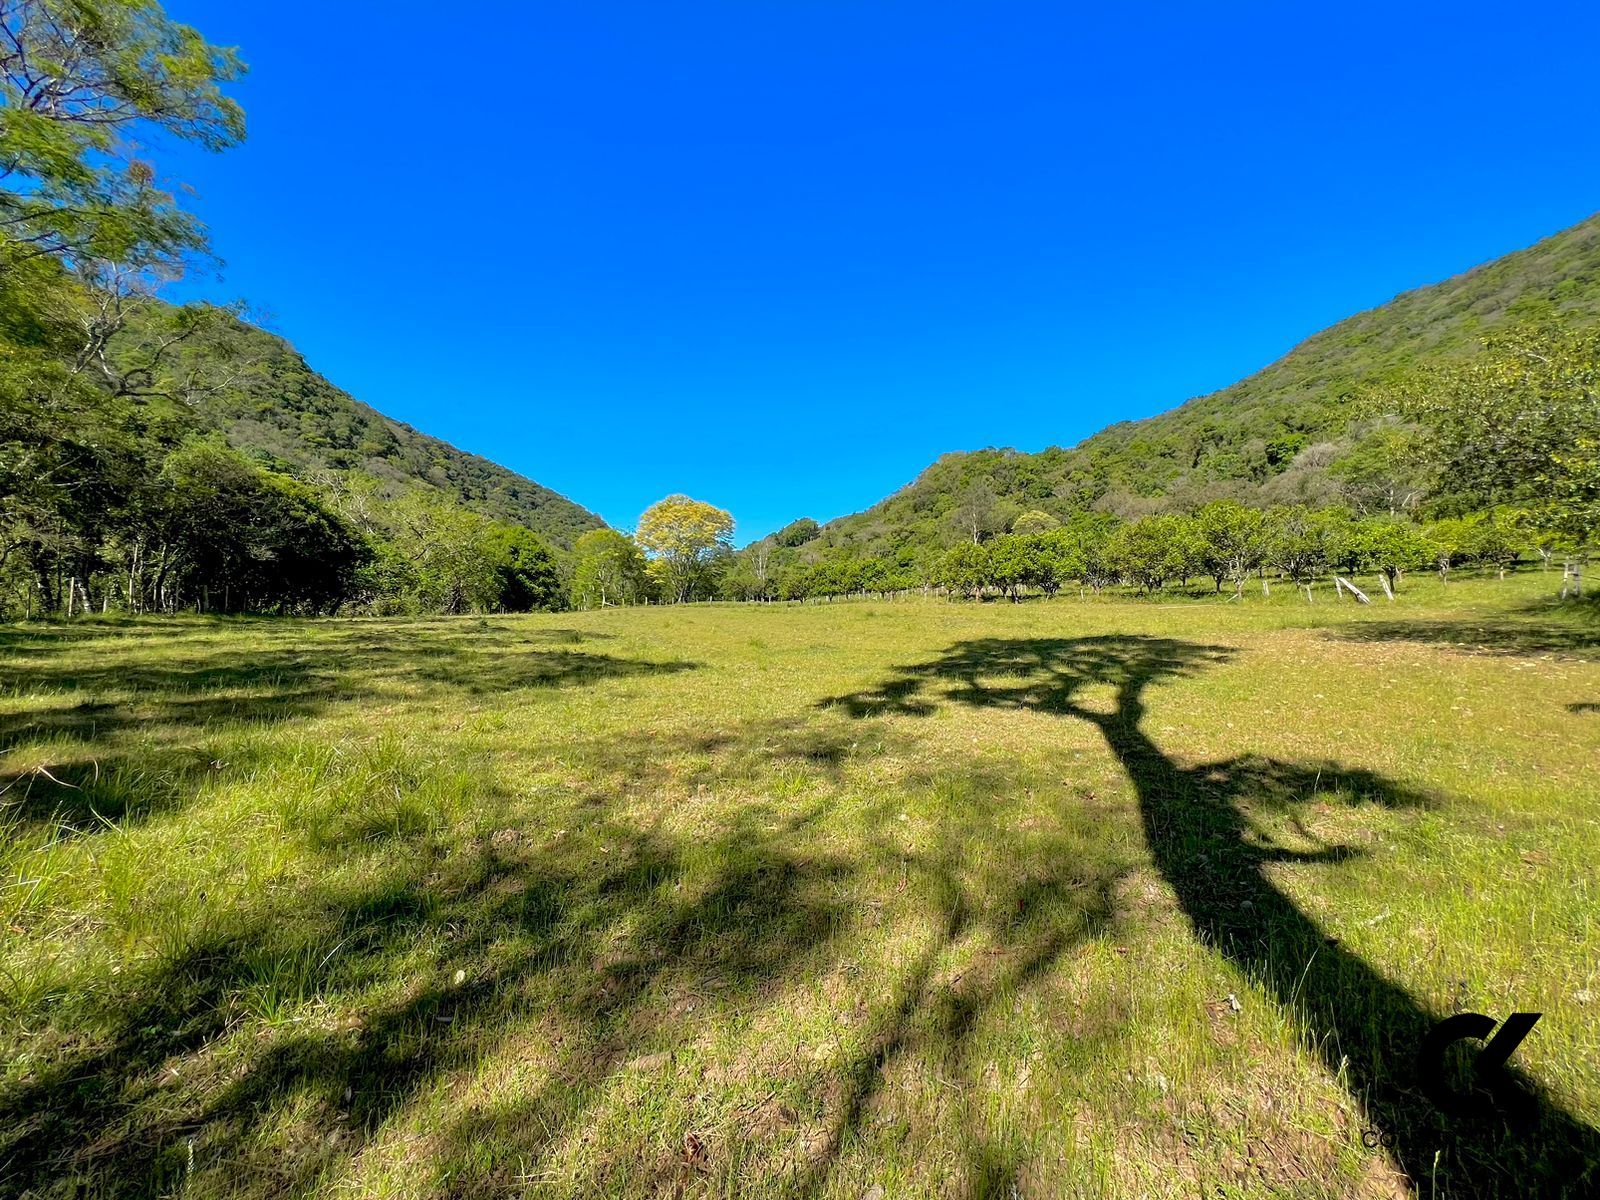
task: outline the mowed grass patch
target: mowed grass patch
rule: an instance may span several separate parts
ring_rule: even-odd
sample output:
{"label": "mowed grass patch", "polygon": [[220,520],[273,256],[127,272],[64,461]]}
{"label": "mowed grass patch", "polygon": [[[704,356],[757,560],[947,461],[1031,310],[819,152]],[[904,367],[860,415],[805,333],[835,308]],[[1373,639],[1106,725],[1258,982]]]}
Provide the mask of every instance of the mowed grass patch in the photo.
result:
{"label": "mowed grass patch", "polygon": [[[1397,604],[1082,601],[715,606],[445,620],[93,622],[0,630],[0,1195],[713,1196],[1582,1196],[1592,1189],[1600,1106],[1600,824],[1600,639],[1585,609],[1547,604],[1548,579],[1538,576],[1408,586]],[[1516,1128],[1440,1115],[1417,1090],[1412,1058],[1427,1026],[1456,1010],[1545,1013],[1515,1059],[1535,1115]]]}

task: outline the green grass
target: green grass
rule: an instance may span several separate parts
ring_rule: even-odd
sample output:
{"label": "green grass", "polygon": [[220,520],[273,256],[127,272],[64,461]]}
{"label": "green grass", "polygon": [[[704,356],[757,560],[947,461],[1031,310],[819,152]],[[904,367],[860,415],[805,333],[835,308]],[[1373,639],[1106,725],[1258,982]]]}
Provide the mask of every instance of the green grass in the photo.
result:
{"label": "green grass", "polygon": [[[55,1196],[831,1196],[1467,1197],[1593,1195],[1600,1139],[1600,628],[1591,610],[1549,604],[1550,576],[1416,584],[1394,605],[1097,601],[719,606],[429,621],[146,620],[0,629],[0,1194]],[[1447,1118],[1416,1092],[1411,1059],[1427,1025],[1458,1009],[1545,1014],[1514,1060],[1535,1102],[1531,1125]]]}

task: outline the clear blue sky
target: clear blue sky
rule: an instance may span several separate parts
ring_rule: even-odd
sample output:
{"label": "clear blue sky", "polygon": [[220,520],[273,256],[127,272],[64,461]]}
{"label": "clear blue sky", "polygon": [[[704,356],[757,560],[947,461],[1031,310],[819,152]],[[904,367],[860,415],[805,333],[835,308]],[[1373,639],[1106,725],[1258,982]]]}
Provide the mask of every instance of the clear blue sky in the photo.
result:
{"label": "clear blue sky", "polygon": [[855,0],[578,0],[426,5],[399,0],[167,0],[170,12],[242,51],[253,71],[236,92],[249,114],[248,144],[219,157],[174,152],[158,162],[191,183],[227,269],[204,292],[252,302],[332,381],[380,410],[555,488],[626,529],[655,498],[680,490],[733,510],[741,543],[803,514],[825,519],[869,506],[947,450],[1070,444],[1117,419],[1147,415],[1236,380],[1336,319],[1532,242],[1600,209],[1600,139],[1592,49],[1600,43],[1600,7],[1592,4],[1103,4]]}

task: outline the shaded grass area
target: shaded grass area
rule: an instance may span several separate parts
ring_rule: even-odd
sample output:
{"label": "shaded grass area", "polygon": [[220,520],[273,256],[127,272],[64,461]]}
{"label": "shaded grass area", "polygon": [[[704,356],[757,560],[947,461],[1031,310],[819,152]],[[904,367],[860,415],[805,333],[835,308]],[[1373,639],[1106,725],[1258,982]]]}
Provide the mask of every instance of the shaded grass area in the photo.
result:
{"label": "shaded grass area", "polygon": [[[1582,1194],[1600,1182],[1600,1133],[1522,1076],[1512,1075],[1521,1094],[1514,1121],[1505,1112],[1461,1117],[1442,1112],[1428,1098],[1416,1055],[1429,1029],[1447,1014],[1428,1009],[1329,935],[1265,874],[1268,863],[1344,863],[1361,853],[1350,845],[1330,844],[1304,850],[1277,844],[1255,821],[1256,810],[1291,810],[1307,795],[1324,794],[1397,809],[1426,806],[1427,797],[1383,776],[1330,763],[1294,764],[1251,755],[1185,767],[1166,755],[1144,729],[1147,689],[1167,678],[1227,663],[1225,648],[1160,638],[1104,636],[1078,639],[988,639],[959,643],[937,659],[910,667],[868,693],[830,700],[858,717],[891,710],[926,717],[938,702],[1008,709],[1027,708],[1084,721],[1098,729],[1133,783],[1153,864],[1170,886],[1195,935],[1273,993],[1298,1026],[1304,1040],[1345,1083],[1364,1111],[1368,1127],[1393,1148],[1406,1175],[1452,1194]],[[1079,698],[1098,684],[1114,689],[1110,710],[1084,705]],[[1458,1059],[1450,1090],[1469,1093],[1479,1086]]]}
{"label": "shaded grass area", "polygon": [[1357,641],[1408,642],[1439,645],[1467,652],[1517,655],[1562,654],[1600,659],[1600,629],[1569,622],[1503,618],[1499,620],[1388,620],[1363,622],[1345,631],[1345,636]]}
{"label": "shaded grass area", "polygon": [[[226,639],[196,638],[181,625],[117,629],[111,647],[90,664],[55,652],[88,639],[105,644],[94,625],[12,629],[0,641],[8,665],[0,670],[0,694],[27,695],[46,703],[0,716],[0,755],[30,743],[39,749],[1,777],[11,822],[52,823],[79,828],[161,810],[191,792],[206,775],[228,765],[206,753],[194,734],[219,726],[270,725],[314,716],[336,705],[384,700],[431,688],[472,696],[504,695],[522,690],[581,686],[604,679],[692,670],[692,661],[650,662],[568,647],[603,636],[558,628],[521,631],[512,638],[495,637],[490,626],[421,624],[387,631],[370,624],[320,628],[308,644],[299,644],[269,623],[236,621],[223,624],[256,631],[265,645],[229,645]],[[131,662],[118,652],[128,642],[158,652]]]}
{"label": "shaded grass area", "polygon": [[[1428,628],[1511,630],[1533,621],[1566,628],[1512,581],[1426,596],[1383,612],[1127,605],[723,607],[456,621],[161,621],[3,629],[0,644],[0,1195],[147,1196],[866,1195],[1583,1196],[1594,1184],[1597,1072],[1594,735],[1600,669],[1578,643],[1534,669]],[[1516,1060],[1537,1117],[1525,1127],[1445,1118],[1419,1094],[1411,1060],[1422,1030],[1457,1007],[1547,1014]]]}

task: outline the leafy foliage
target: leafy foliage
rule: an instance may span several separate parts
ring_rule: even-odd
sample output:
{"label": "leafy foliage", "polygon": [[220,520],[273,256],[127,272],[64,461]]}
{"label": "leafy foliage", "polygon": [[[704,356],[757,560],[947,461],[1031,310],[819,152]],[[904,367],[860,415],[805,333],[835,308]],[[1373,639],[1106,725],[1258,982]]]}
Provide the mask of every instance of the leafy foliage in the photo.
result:
{"label": "leafy foliage", "polygon": [[729,512],[682,494],[673,494],[654,504],[642,515],[636,536],[640,546],[651,555],[667,590],[679,603],[712,593],[717,564],[731,553],[733,518]]}
{"label": "leafy foliage", "polygon": [[1600,330],[1537,326],[1510,330],[1487,340],[1485,353],[1465,362],[1423,366],[1392,387],[1376,393],[1373,403],[1394,409],[1422,424],[1426,432],[1421,449],[1430,458],[1442,492],[1462,507],[1521,504],[1529,521],[1577,549],[1591,547],[1600,533]]}
{"label": "leafy foliage", "polygon": [[1153,515],[1137,519],[1119,528],[1109,541],[1105,552],[1114,571],[1147,592],[1154,592],[1174,578],[1183,578],[1192,573],[1198,564],[1198,552],[1191,525],[1177,516]]}
{"label": "leafy foliage", "polygon": [[574,608],[585,609],[644,603],[653,596],[652,582],[647,572],[644,554],[631,538],[615,530],[601,529],[585,533],[578,540],[575,549],[575,567],[571,598]]}
{"label": "leafy foliage", "polygon": [[155,0],[2,0],[0,10],[0,179],[16,176],[26,184],[0,190],[0,228],[4,228],[6,265],[38,255],[54,255],[91,275],[112,263],[142,269],[173,262],[205,245],[203,232],[194,218],[153,185],[154,166],[134,155],[138,144],[124,134],[131,126],[219,149],[238,143],[244,136],[244,113],[221,89],[244,72],[236,52],[210,45],[194,28],[172,21]]}
{"label": "leafy foliage", "polygon": [[227,611],[329,612],[337,608],[351,592],[356,571],[372,553],[357,531],[325,506],[311,489],[295,480],[261,469],[225,447],[210,441],[194,441],[167,456],[157,481],[148,527],[161,551],[149,584],[155,607],[173,607],[186,602]]}
{"label": "leafy foliage", "polygon": [[779,530],[773,537],[776,544],[785,547],[796,547],[802,545],[816,537],[820,531],[820,527],[814,519],[807,517],[802,517]]}
{"label": "leafy foliage", "polygon": [[558,561],[529,524],[565,545],[600,519],[509,472],[389,421],[328,385],[279,339],[243,323],[232,308],[166,305],[154,293],[207,245],[199,222],[154,185],[154,167],[134,156],[135,136],[168,135],[220,150],[243,138],[243,114],[222,89],[243,71],[237,56],[168,18],[156,0],[0,0],[0,327],[0,584],[22,614],[101,608],[324,612],[342,607],[524,610],[561,605],[566,595]]}

